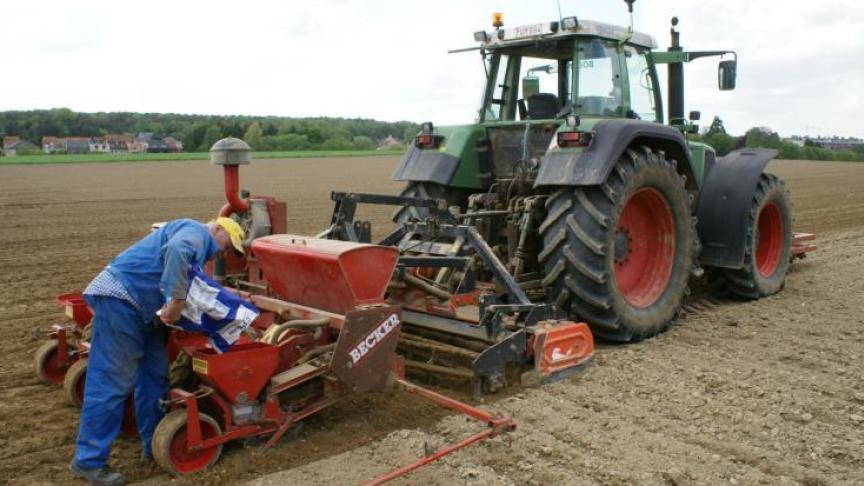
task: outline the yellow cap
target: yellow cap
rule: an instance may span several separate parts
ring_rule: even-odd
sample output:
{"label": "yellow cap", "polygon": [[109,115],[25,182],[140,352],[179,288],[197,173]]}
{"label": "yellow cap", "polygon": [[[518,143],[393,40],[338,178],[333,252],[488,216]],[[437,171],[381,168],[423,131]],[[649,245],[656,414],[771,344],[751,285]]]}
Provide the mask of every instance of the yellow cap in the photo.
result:
{"label": "yellow cap", "polygon": [[231,242],[234,248],[240,253],[244,253],[243,246],[243,241],[245,237],[245,232],[237,222],[230,218],[226,217],[218,217],[215,221],[217,225],[218,225],[227,232],[230,237]]}

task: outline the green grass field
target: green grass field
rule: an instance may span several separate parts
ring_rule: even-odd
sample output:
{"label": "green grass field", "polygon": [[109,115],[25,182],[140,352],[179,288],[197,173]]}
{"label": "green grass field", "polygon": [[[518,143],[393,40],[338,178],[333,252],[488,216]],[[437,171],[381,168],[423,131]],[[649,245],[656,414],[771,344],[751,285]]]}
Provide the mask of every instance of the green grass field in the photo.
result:
{"label": "green grass field", "polygon": [[[209,153],[205,152],[179,153],[149,153],[141,154],[119,153],[62,154],[40,155],[25,155],[10,157],[0,157],[0,165],[33,164],[103,163],[112,162],[181,160],[209,160]],[[405,151],[401,149],[396,151],[372,150],[324,151],[293,151],[259,152],[253,153],[253,158],[258,159],[328,157],[384,156],[389,155],[401,155]]]}

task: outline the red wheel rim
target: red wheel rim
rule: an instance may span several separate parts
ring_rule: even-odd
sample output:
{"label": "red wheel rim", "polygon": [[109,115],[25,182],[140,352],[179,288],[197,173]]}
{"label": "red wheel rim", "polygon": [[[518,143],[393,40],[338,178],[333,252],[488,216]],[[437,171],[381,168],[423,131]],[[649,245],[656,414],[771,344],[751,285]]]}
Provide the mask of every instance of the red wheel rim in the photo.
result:
{"label": "red wheel rim", "polygon": [[134,395],[130,394],[125,403],[123,420],[121,427],[121,432],[128,437],[138,437],[137,423],[135,415],[135,408]]}
{"label": "red wheel rim", "polygon": [[771,277],[778,268],[783,251],[784,242],[783,235],[783,222],[779,208],[773,203],[769,202],[763,206],[759,214],[757,222],[756,247],[756,267],[759,274],[763,277]]}
{"label": "red wheel rim", "polygon": [[47,380],[55,384],[62,384],[64,380],[65,375],[70,363],[64,362],[59,354],[57,345],[52,350],[44,356],[42,363],[42,373]]}
{"label": "red wheel rim", "polygon": [[621,213],[616,230],[614,250],[614,270],[618,289],[628,303],[635,307],[644,308],[654,304],[666,289],[672,273],[675,251],[675,226],[670,206],[662,195],[654,188],[642,188],[629,197]]}
{"label": "red wheel rim", "polygon": [[[170,460],[176,470],[183,475],[205,469],[218,451],[218,446],[211,447],[192,451],[187,448],[187,424],[184,424],[173,437],[170,448]],[[202,438],[206,440],[218,435],[217,431],[211,423],[202,420],[200,423]]]}

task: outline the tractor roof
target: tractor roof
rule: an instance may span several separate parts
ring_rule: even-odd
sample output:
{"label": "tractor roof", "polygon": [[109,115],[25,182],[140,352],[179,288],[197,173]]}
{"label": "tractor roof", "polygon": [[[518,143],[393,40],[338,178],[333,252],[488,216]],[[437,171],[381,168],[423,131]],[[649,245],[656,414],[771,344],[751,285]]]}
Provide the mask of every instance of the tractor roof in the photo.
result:
{"label": "tractor roof", "polygon": [[628,28],[596,21],[584,20],[578,20],[574,17],[567,17],[559,21],[553,21],[498,29],[489,32],[481,31],[475,33],[475,40],[481,43],[479,47],[470,49],[498,49],[535,43],[539,41],[544,42],[551,42],[574,37],[597,37],[617,41],[626,41],[631,44],[650,49],[656,48],[657,44],[654,38],[650,35],[638,32],[630,33]]}

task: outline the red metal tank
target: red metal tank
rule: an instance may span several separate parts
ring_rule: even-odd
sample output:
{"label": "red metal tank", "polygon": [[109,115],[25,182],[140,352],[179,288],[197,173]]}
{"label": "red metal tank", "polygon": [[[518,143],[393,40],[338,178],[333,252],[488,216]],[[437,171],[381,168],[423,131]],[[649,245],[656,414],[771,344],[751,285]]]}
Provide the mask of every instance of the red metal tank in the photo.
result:
{"label": "red metal tank", "polygon": [[381,303],[398,259],[398,249],[391,247],[282,234],[258,238],[251,244],[252,251],[263,272],[265,280],[281,298],[291,302],[339,314],[344,314],[360,305]]}

